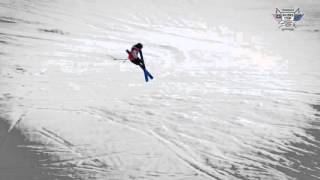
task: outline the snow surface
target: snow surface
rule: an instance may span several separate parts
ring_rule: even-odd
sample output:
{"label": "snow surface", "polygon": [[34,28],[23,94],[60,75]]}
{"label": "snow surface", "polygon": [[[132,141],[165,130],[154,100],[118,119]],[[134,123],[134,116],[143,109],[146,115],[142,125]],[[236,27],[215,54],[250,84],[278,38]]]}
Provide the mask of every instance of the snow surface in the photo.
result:
{"label": "snow surface", "polygon": [[[320,179],[320,136],[319,131],[320,59],[319,12],[320,2],[315,0],[300,1],[296,0],[253,1],[209,0],[161,0],[156,1],[140,0],[107,0],[55,0],[23,0],[19,1],[1,0],[0,6],[0,180],[57,179],[171,179],[175,180],[234,179]],[[276,8],[290,8],[300,8],[305,15],[294,31],[281,31],[272,16]],[[123,59],[127,56],[125,51],[138,41],[144,44],[143,52],[148,70],[154,75],[155,79],[145,84],[141,69]]]}

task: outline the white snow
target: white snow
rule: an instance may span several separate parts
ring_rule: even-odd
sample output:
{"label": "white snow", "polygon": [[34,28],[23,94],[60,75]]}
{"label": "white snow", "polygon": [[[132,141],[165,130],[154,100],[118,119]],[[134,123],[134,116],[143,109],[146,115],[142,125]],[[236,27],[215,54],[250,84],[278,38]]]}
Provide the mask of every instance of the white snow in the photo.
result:
{"label": "white snow", "polygon": [[[248,0],[239,2],[228,0],[175,0],[150,1],[144,0],[75,1],[71,0],[45,1],[26,1],[13,2],[6,0],[0,3],[0,113],[0,179],[185,179],[270,179],[319,178],[315,166],[304,164],[304,160],[287,154],[294,153],[319,154],[319,138],[308,132],[320,130],[318,126],[312,124],[318,120],[316,107],[319,102],[320,84],[319,80],[320,54],[319,17],[317,11],[320,4],[316,1],[259,1]],[[272,17],[275,8],[298,7],[306,14],[294,31],[281,31]],[[144,44],[144,57],[148,69],[156,78],[146,83],[140,68],[121,59],[127,58],[126,50],[139,41]],[[310,150],[302,145],[313,146]]]}

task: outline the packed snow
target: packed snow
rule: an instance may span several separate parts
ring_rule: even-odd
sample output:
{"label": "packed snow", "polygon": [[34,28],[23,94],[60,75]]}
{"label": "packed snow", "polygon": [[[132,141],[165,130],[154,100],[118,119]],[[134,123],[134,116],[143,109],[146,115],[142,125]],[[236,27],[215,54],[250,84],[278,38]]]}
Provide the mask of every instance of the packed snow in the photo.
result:
{"label": "packed snow", "polygon": [[[140,0],[133,1],[125,0],[54,0],[23,0],[19,1],[1,0],[0,6],[0,180],[69,179],[120,180],[124,179],[195,180],[220,179],[320,179],[320,90],[320,37],[319,30],[320,26],[319,1],[313,0],[302,1],[294,0],[255,1],[209,0],[161,0],[156,1]],[[305,15],[293,31],[281,31],[272,16],[276,8],[300,8]],[[129,62],[125,50],[139,42],[144,43],[143,51],[147,69],[154,75],[154,79],[146,83],[140,68]]]}

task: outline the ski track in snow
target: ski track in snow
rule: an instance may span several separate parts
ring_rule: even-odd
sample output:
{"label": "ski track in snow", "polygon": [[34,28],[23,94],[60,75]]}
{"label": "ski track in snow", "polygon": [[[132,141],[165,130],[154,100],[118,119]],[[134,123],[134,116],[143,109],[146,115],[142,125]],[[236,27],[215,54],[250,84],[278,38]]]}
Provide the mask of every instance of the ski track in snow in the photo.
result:
{"label": "ski track in snow", "polygon": [[[1,96],[0,101],[0,179],[103,179],[285,179],[319,179],[319,104],[319,75],[317,71],[319,54],[314,49],[320,47],[317,34],[318,23],[306,24],[319,18],[306,3],[306,10],[310,15],[295,33],[299,35],[279,33],[269,25],[263,37],[256,35],[254,29],[248,34],[231,29],[227,22],[212,26],[210,17],[205,16],[207,1],[170,1],[161,2],[137,1],[130,10],[112,0],[107,5],[102,2],[44,1],[30,1],[12,2],[6,0],[0,3],[0,53]],[[156,78],[150,82],[144,84],[141,69],[121,60],[126,58],[125,50],[138,41],[145,44],[144,55],[148,69]],[[244,3],[234,5],[239,9],[259,6],[256,15],[260,16],[274,6],[264,1],[259,4],[249,0]],[[300,48],[310,56],[303,57],[309,62],[309,66],[300,61],[301,55],[297,52]],[[288,47],[281,43],[288,38],[292,39],[292,46]],[[215,8],[217,15],[221,4],[217,3]],[[307,40],[310,46],[298,45]],[[273,42],[276,47],[271,46],[266,42]],[[257,25],[257,31],[263,30]],[[204,8],[201,13],[198,8]]]}

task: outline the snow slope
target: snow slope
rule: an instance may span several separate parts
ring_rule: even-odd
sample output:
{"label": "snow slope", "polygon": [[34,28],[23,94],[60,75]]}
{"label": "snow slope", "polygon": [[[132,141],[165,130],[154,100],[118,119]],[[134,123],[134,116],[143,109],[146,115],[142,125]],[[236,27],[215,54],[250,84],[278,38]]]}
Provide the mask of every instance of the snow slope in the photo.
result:
{"label": "snow slope", "polygon": [[[0,179],[185,179],[319,179],[320,148],[319,131],[319,71],[320,47],[318,1],[252,1],[238,2],[234,1],[196,0],[156,1],[138,0],[134,2],[126,0],[92,1],[59,0],[55,1],[15,1],[5,0],[0,3],[0,95]],[[306,15],[295,31],[280,31],[271,15],[277,7],[300,7]],[[121,60],[126,58],[125,50],[138,41],[144,44],[143,52],[148,69],[156,78],[145,84],[141,70],[132,64]]]}

